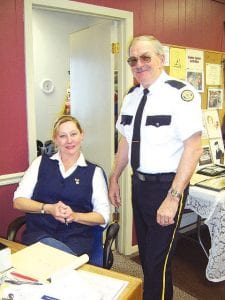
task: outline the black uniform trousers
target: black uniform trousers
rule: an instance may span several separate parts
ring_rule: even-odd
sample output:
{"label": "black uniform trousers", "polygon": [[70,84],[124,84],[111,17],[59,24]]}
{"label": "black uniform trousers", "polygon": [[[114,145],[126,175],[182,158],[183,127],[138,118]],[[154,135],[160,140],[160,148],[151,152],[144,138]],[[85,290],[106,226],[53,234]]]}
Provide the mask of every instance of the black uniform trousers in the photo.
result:
{"label": "black uniform trousers", "polygon": [[[177,230],[179,226],[181,218],[181,214],[184,206],[184,197],[181,199],[175,220],[175,224],[169,225],[164,227],[158,224],[156,220],[157,210],[165,198],[171,186],[175,174],[173,173],[156,174],[146,176],[146,180],[143,180],[145,177],[140,180],[136,172],[132,177],[132,202],[135,225],[141,263],[144,275],[144,289],[143,300],[173,300],[173,290],[171,268],[171,258],[173,256]],[[188,194],[186,190],[184,194]]]}

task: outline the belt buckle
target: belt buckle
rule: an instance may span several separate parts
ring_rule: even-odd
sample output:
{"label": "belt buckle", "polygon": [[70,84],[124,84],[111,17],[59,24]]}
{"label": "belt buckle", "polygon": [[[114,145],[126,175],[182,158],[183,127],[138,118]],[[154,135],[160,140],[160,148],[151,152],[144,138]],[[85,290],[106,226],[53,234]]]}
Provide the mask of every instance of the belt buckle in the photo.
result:
{"label": "belt buckle", "polygon": [[138,172],[137,173],[139,180],[144,181],[146,181],[145,175],[142,174]]}

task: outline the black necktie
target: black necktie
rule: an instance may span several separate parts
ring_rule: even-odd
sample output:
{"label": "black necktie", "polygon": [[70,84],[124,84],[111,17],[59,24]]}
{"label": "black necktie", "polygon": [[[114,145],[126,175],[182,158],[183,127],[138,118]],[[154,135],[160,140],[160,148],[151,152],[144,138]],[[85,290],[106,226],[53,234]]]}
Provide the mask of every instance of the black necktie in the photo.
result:
{"label": "black necktie", "polygon": [[149,92],[149,90],[148,89],[144,89],[143,92],[143,96],[141,100],[136,113],[134,122],[133,133],[131,149],[131,165],[134,172],[139,166],[140,164],[140,131],[142,116],[144,107],[147,99],[147,95]]}

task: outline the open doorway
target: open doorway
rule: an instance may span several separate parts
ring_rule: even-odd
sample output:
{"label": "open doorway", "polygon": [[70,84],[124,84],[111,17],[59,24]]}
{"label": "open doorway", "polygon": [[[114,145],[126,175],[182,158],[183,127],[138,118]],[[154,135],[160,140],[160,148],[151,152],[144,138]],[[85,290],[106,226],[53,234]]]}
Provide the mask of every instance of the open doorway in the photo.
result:
{"label": "open doorway", "polygon": [[[70,113],[77,118],[80,122],[85,134],[82,150],[87,159],[103,167],[109,176],[114,153],[110,150],[114,147],[113,135],[115,130],[114,124],[113,81],[113,74],[118,59],[118,55],[113,55],[111,50],[113,41],[117,39],[117,31],[113,29],[117,28],[111,20],[100,19],[88,16],[87,17],[69,13],[51,11],[47,10],[34,8],[32,21],[33,31],[33,48],[35,100],[35,120],[37,140],[44,144],[51,139],[52,129],[52,125],[59,115],[66,113]],[[67,96],[69,90],[69,100]],[[65,113],[65,105],[67,110]]]}
{"label": "open doorway", "polygon": [[[56,112],[55,103],[55,97],[51,97],[55,94],[60,91],[59,100],[64,98],[68,82],[68,73],[70,67],[66,69],[67,74],[64,79],[64,88],[59,88],[58,78],[52,80],[53,75],[39,72],[40,77],[37,76],[37,66],[46,66],[47,61],[42,60],[44,56],[46,60],[50,59],[45,55],[36,63],[34,61],[34,54],[38,52],[38,47],[34,47],[35,42],[33,37],[34,23],[34,16],[37,11],[41,11],[48,15],[48,20],[58,13],[57,19],[58,29],[53,41],[57,41],[61,33],[63,14],[68,20],[70,18],[84,21],[84,25],[78,29],[74,28],[74,31],[84,30],[84,29],[106,21],[111,21],[117,28],[117,40],[120,50],[117,56],[116,63],[118,98],[118,104],[119,106],[126,92],[132,84],[132,75],[126,63],[127,50],[127,46],[133,34],[133,14],[129,12],[92,5],[82,3],[73,1],[33,0],[28,0],[24,2],[25,8],[25,41],[27,101],[28,140],[29,152],[29,159],[30,163],[36,156],[37,127],[39,128],[45,118],[50,120]],[[126,224],[126,228],[121,228],[119,246],[121,252],[126,254],[132,252],[132,225]],[[132,224],[131,201],[125,202],[125,198],[130,198],[130,187],[125,173],[122,179],[122,188],[121,192],[124,196],[124,205],[121,212],[121,222],[126,210],[126,220],[127,214],[131,214],[130,222]],[[38,111],[39,101],[47,102],[50,109],[49,117],[43,117],[43,109]],[[37,41],[44,45],[45,53],[50,52],[48,57],[59,56],[60,50],[56,46],[53,53],[53,49],[46,48],[47,42],[41,41]],[[114,158],[114,143],[112,142],[109,147],[110,151],[110,155],[105,156],[110,159],[106,168],[109,170]],[[112,99],[111,107],[112,121],[114,117],[114,100],[113,95],[114,91],[111,87],[107,98]],[[52,70],[57,76],[62,73],[61,69],[57,70],[53,67]],[[115,63],[110,75],[114,83]],[[45,82],[50,79],[47,83],[47,92],[42,90]],[[114,139],[114,131],[110,132],[110,139]],[[47,32],[47,25],[42,29]],[[46,41],[53,39],[50,35]],[[104,117],[105,113],[103,109],[102,116]],[[101,51],[101,45],[99,45],[99,51]],[[49,82],[51,87],[49,92]],[[44,92],[44,98],[40,100],[43,95]],[[96,139],[95,144],[99,144]],[[101,145],[101,151],[104,150]],[[98,149],[93,150],[98,152]],[[45,125],[45,132],[47,130]],[[49,121],[49,124],[53,122]]]}

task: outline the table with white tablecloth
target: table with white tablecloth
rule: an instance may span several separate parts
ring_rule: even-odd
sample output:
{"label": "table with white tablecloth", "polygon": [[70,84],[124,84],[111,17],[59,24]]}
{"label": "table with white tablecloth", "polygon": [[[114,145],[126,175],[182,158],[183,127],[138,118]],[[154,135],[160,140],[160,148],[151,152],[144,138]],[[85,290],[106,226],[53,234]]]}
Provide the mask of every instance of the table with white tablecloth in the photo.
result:
{"label": "table with white tablecloth", "polygon": [[211,238],[211,248],[209,252],[209,257],[207,266],[206,271],[206,278],[210,281],[217,282],[225,280],[225,190],[219,191],[215,191],[208,189],[195,186],[190,186],[189,193],[186,204],[186,208],[188,208],[192,210],[205,219],[204,223],[208,226]]}

